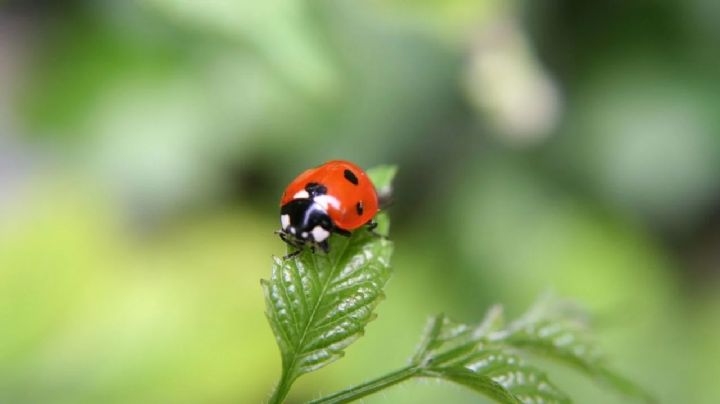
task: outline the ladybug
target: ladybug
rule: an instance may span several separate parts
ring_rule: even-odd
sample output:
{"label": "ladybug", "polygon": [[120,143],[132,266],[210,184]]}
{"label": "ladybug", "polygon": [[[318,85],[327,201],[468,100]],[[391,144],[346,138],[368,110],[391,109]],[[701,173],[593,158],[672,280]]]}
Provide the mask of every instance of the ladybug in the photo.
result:
{"label": "ladybug", "polygon": [[372,232],[376,224],[373,219],[379,209],[378,195],[373,184],[365,171],[353,163],[342,160],[333,160],[303,172],[288,185],[283,194],[280,202],[281,210],[280,215],[281,229],[277,232],[282,240],[299,250],[288,255],[288,257],[298,254],[304,245],[310,245],[313,251],[318,247],[327,253],[329,249],[328,239],[333,232],[345,236],[350,236],[352,231],[367,224]]}

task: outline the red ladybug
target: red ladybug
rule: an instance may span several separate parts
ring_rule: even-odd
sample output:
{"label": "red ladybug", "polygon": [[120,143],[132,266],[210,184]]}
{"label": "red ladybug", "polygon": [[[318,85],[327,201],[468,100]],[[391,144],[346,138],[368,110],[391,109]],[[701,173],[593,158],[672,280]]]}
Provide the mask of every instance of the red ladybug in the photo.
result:
{"label": "red ladybug", "polygon": [[353,230],[367,224],[372,229],[374,225],[373,218],[379,210],[378,196],[374,186],[364,170],[351,162],[340,160],[334,160],[303,172],[288,185],[281,199],[281,229],[278,233],[285,242],[299,249],[307,244],[321,248],[325,252],[329,251],[328,239],[331,233],[337,233],[348,237]]}

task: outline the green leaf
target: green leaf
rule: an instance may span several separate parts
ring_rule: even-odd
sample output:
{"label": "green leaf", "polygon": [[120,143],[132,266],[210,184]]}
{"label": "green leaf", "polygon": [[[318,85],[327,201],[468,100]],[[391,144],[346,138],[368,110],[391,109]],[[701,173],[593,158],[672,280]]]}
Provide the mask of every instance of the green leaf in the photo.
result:
{"label": "green leaf", "polygon": [[502,336],[503,342],[513,347],[544,356],[579,369],[594,379],[615,389],[627,395],[636,397],[649,402],[655,402],[654,398],[640,387],[607,367],[606,358],[597,345],[591,340],[584,324],[585,320],[582,313],[567,313],[566,306],[561,302],[540,303],[526,315],[510,325],[507,334]]}
{"label": "green leaf", "polygon": [[384,165],[382,166],[378,166],[368,170],[367,173],[371,179],[380,198],[384,198],[389,197],[392,193],[392,181],[397,172],[397,167],[390,165]]}
{"label": "green leaf", "polygon": [[[345,348],[363,334],[365,326],[375,317],[373,310],[383,297],[383,289],[391,273],[390,262],[393,243],[364,229],[358,229],[349,237],[333,235],[330,240],[330,250],[328,254],[314,253],[307,249],[294,258],[288,259],[274,258],[271,279],[261,281],[266,297],[267,315],[281,352],[283,377],[272,401],[279,402],[284,398],[294,380],[304,374],[321,368],[343,356]],[[377,179],[381,186],[389,186],[392,176],[387,175],[393,168],[387,167],[373,171],[374,175],[383,175]],[[377,218],[386,230],[389,225],[386,215],[382,214]]]}
{"label": "green leaf", "polygon": [[476,391],[502,403],[520,403],[520,401],[509,391],[490,377],[484,376],[470,370],[462,368],[450,368],[445,370],[442,374],[438,376]]}
{"label": "green leaf", "polygon": [[454,322],[442,315],[431,318],[422,342],[412,360],[423,370],[422,375],[439,378],[454,382],[470,388],[502,403],[535,402],[560,403],[570,402],[568,398],[550,382],[545,374],[537,369],[528,365],[511,350],[501,344],[494,342],[490,336],[500,333],[503,322],[500,307],[495,307],[489,311],[484,321],[476,326],[472,326]]}
{"label": "green leaf", "polygon": [[[443,315],[434,316],[429,320],[422,339],[408,366],[381,377],[313,401],[312,404],[344,403],[356,400],[415,377],[435,378],[449,381],[469,388],[501,403],[570,403],[570,399],[552,383],[544,372],[527,364],[521,354],[526,350],[539,351],[572,364],[605,381],[619,390],[627,392],[641,392],[636,386],[605,368],[595,346],[573,334],[572,340],[567,332],[569,326],[581,328],[583,316],[577,313],[568,313],[567,307],[557,304],[550,306],[541,304],[536,306],[520,319],[506,325],[499,305],[490,309],[483,321],[476,325],[471,325],[455,322]],[[634,394],[643,398],[650,396]]]}
{"label": "green leaf", "polygon": [[269,319],[282,353],[283,365],[291,375],[295,377],[322,367],[342,356],[344,348],[361,335],[365,326],[373,317],[372,311],[382,296],[382,289],[390,274],[389,260],[393,245],[389,242],[361,230],[348,239],[336,239],[331,244],[331,252],[326,255],[315,254],[307,250],[294,259],[275,258],[271,280],[263,283],[267,299]]}

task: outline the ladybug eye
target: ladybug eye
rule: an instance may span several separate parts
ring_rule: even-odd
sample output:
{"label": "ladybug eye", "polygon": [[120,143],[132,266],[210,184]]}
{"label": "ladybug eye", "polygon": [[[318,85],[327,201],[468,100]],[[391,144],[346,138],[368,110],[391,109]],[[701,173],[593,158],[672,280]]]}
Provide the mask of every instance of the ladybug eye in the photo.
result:
{"label": "ladybug eye", "polygon": [[353,172],[348,169],[345,169],[343,174],[344,174],[345,179],[347,179],[347,180],[355,185],[358,185],[359,182],[357,177]]}
{"label": "ladybug eye", "polygon": [[329,217],[325,216],[321,219],[320,224],[320,226],[326,229],[329,229],[333,227],[332,222],[330,221]]}

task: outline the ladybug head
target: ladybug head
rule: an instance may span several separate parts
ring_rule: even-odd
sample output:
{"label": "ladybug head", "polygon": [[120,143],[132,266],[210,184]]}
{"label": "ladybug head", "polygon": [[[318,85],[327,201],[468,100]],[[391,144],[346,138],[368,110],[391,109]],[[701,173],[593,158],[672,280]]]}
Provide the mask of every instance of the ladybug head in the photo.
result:
{"label": "ladybug head", "polygon": [[333,228],[333,223],[325,208],[312,199],[306,198],[299,198],[293,200],[282,206],[281,211],[281,233],[290,240],[290,244],[303,244],[309,242],[315,243],[324,246]]}

